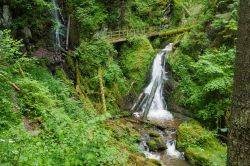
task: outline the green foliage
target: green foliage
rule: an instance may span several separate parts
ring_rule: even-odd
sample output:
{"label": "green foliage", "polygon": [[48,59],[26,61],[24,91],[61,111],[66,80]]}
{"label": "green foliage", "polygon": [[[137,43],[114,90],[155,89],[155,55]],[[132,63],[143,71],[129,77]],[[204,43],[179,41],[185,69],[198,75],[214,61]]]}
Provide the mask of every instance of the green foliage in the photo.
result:
{"label": "green foliage", "polygon": [[66,2],[77,21],[78,21],[80,25],[79,29],[82,37],[87,38],[93,36],[96,31],[101,30],[105,28],[111,29],[132,28],[141,28],[145,26],[161,26],[166,19],[162,19],[162,15],[169,1],[167,0],[130,0],[122,2],[119,0],[93,0],[83,1],[71,0]]}
{"label": "green foliage", "polygon": [[[106,118],[93,113],[87,112],[83,109],[82,104],[71,97],[66,85],[58,80],[54,79],[48,72],[40,67],[34,68],[38,70],[42,73],[41,78],[36,78],[35,72],[31,73],[28,78],[19,79],[16,84],[22,89],[18,93],[18,98],[17,103],[19,107],[18,112],[19,110],[28,121],[24,122],[25,126],[23,124],[17,125],[11,125],[9,130],[4,129],[1,133],[0,154],[4,157],[0,159],[0,164],[7,164],[32,165],[36,163],[39,165],[58,165],[62,164],[75,165],[83,165],[121,164],[127,161],[127,156],[124,151],[122,156],[118,146],[113,146],[116,144],[116,140],[112,136],[112,132],[108,130],[102,125],[102,121]],[[65,88],[62,92],[58,90]],[[18,122],[22,121],[21,117]],[[10,116],[7,120],[11,120]]]}
{"label": "green foliage", "polygon": [[84,64],[79,66],[81,67],[85,74],[86,75],[90,76],[93,72],[93,69],[97,71],[99,65],[104,66],[108,63],[109,59],[114,57],[116,53],[112,45],[105,40],[103,39],[95,39],[89,42],[82,41],[80,46],[77,48],[76,53],[76,57],[79,61],[80,64]]}
{"label": "green foliage", "polygon": [[[187,54],[192,57],[193,57],[196,61],[200,53],[204,52],[205,48],[207,48],[209,41],[206,33],[202,32],[197,33],[197,32],[198,31],[194,30],[187,35],[186,35],[181,43],[180,47],[183,53],[186,54]],[[198,30],[198,27],[197,28]]]}
{"label": "green foliage", "polygon": [[48,89],[47,89],[36,81],[35,81],[28,79],[23,79],[18,82],[17,83],[21,89],[18,98],[20,98],[20,110],[24,116],[27,116],[32,118],[41,116],[43,111],[48,111],[52,109],[55,105],[54,106],[55,101],[53,99],[52,101],[52,96],[49,95],[49,93]]}
{"label": "green foliage", "polygon": [[9,5],[12,16],[12,23],[10,27],[16,35],[19,34],[18,38],[21,37],[25,37],[25,34],[21,32],[25,27],[30,29],[33,36],[33,37],[37,36],[42,37],[42,35],[47,33],[49,33],[45,30],[47,26],[52,24],[52,20],[50,15],[49,10],[51,7],[49,3],[43,0],[14,0],[10,1],[6,1],[7,5]]}
{"label": "green foliage", "polygon": [[136,0],[134,1],[128,1],[127,4],[128,5],[126,13],[125,19],[130,27],[142,27],[147,25],[154,26],[160,26],[162,22],[161,23],[162,18],[162,14],[165,9],[166,4],[167,6],[168,0],[165,1],[161,0]]}
{"label": "green foliage", "polygon": [[[122,165],[128,162],[128,150],[132,151],[137,145],[133,137],[129,138],[123,136],[123,143],[118,144],[119,140],[114,135],[114,131],[105,127],[103,122],[106,120],[106,116],[87,111],[84,107],[82,102],[76,99],[73,84],[65,76],[63,71],[57,71],[56,78],[51,75],[43,61],[26,58],[22,60],[24,55],[19,51],[21,44],[5,34],[1,41],[0,54],[0,115],[0,157],[0,165],[92,165]],[[101,43],[96,42],[96,46],[84,50],[84,54],[88,55],[91,62],[90,53],[95,49],[94,53],[99,53],[106,57],[100,57],[97,64],[92,59],[92,67],[96,67],[101,64],[104,69],[104,79],[112,89],[111,82],[116,83],[120,81],[117,77],[122,77],[120,67],[109,57],[112,47],[105,45],[101,47]],[[26,77],[20,77],[16,70],[16,64],[21,65]],[[96,76],[90,70],[87,76]],[[14,83],[21,90],[15,90],[13,86]],[[79,53],[76,58],[81,58]],[[122,134],[119,130],[117,134]],[[97,50],[101,48],[101,51]]]}
{"label": "green foliage", "polygon": [[[232,85],[233,69],[235,51],[234,47],[235,33],[232,26],[230,29],[226,21],[223,25],[219,22],[218,17],[234,22],[237,18],[236,9],[237,1],[217,1],[216,4],[211,3],[207,4],[205,2],[201,11],[205,14],[195,16],[191,16],[191,20],[196,19],[197,25],[189,33],[185,35],[174,55],[168,59],[178,81],[178,86],[173,96],[178,103],[192,111],[197,119],[204,122],[212,128],[226,127],[228,124],[226,123],[228,119],[227,115],[230,110]],[[229,13],[232,13],[232,17],[229,18]],[[228,34],[230,36],[225,36],[224,34]]]}
{"label": "green foliage", "polygon": [[75,0],[70,0],[72,1],[68,2],[74,9],[74,15],[77,19],[78,23],[79,21],[80,31],[81,31],[83,36],[87,37],[94,34],[93,33],[97,30],[100,29],[101,25],[103,24],[106,17],[106,12],[105,14],[104,8],[102,4],[96,0],[81,1]]}
{"label": "green foliage", "polygon": [[211,29],[213,34],[216,34],[215,39],[216,37],[217,42],[225,43],[228,45],[234,45],[236,38],[236,34],[238,27],[238,11],[239,1],[237,0],[226,0],[224,1],[218,1],[216,11],[216,13],[212,21],[211,22]]}
{"label": "green foliage", "polygon": [[12,101],[13,96],[13,92],[14,93],[12,88],[8,81],[5,78],[7,74],[3,75],[4,74],[0,71],[0,109],[0,131],[10,128],[13,125],[17,123],[18,123],[17,117],[20,115],[12,110],[16,107],[16,103]]}
{"label": "green foliage", "polygon": [[195,165],[214,166],[226,165],[226,146],[218,142],[218,141],[213,133],[201,127],[201,126],[198,122],[194,121],[188,121],[190,122],[185,122],[181,124],[178,128],[177,143],[177,147],[185,151],[185,155],[190,162]]}
{"label": "green foliage", "polygon": [[16,118],[20,116],[19,115],[16,111],[17,107],[16,101],[15,100],[13,101],[14,96],[16,95],[13,88],[11,87],[13,77],[9,74],[13,69],[13,67],[22,55],[19,50],[22,45],[20,42],[13,39],[9,36],[10,31],[4,30],[5,31],[0,31],[0,80],[0,131],[9,128],[20,121]]}
{"label": "green foliage", "polygon": [[[108,111],[113,112],[111,113],[117,112],[118,108],[117,109],[117,104],[119,104],[119,100],[127,91],[127,84],[123,72],[120,67],[115,60],[116,52],[111,44],[107,41],[103,39],[99,38],[100,39],[94,39],[89,42],[82,42],[75,52],[75,57],[78,61],[82,79],[85,83],[84,89],[88,93],[93,93],[100,92],[100,90],[97,70],[100,65],[103,71],[103,77],[104,85],[106,89],[106,92]],[[96,101],[96,97],[92,100]],[[97,96],[100,97],[100,95]]]}
{"label": "green foliage", "polygon": [[126,44],[122,47],[120,61],[122,69],[126,77],[127,78],[128,78],[130,86],[131,85],[133,85],[133,93],[139,93],[144,86],[145,86],[145,82],[147,78],[147,75],[151,65],[155,53],[152,47],[152,46],[146,37],[142,36],[135,36],[137,37],[130,38],[127,44]]}
{"label": "green foliage", "polygon": [[20,53],[20,48],[23,46],[20,41],[17,41],[12,38],[11,39],[10,32],[11,31],[5,30],[1,31],[0,32],[0,52],[1,56],[0,57],[0,61],[1,65],[4,65],[3,62],[7,62],[11,64],[15,63],[17,58],[18,60],[22,55],[21,51]]}
{"label": "green foliage", "polygon": [[172,13],[171,14],[171,18],[170,16],[171,21],[170,19],[171,24],[175,26],[175,25],[179,25],[183,17],[183,14],[184,12],[181,6],[175,3],[174,4],[174,9]]}
{"label": "green foliage", "polygon": [[[176,58],[169,61],[172,65],[173,70],[179,78],[179,82],[178,89],[176,92],[175,97],[178,98],[179,103],[194,111],[195,115],[198,119],[202,120],[208,123],[214,128],[215,121],[217,123],[217,119],[224,118],[225,114],[229,109],[231,102],[232,83],[234,55],[235,55],[235,49],[230,49],[222,48],[218,50],[208,51],[204,54],[200,56],[197,62],[193,61],[188,55],[184,55],[180,52],[176,52]],[[216,127],[225,127],[223,126],[218,126],[218,123]]]}

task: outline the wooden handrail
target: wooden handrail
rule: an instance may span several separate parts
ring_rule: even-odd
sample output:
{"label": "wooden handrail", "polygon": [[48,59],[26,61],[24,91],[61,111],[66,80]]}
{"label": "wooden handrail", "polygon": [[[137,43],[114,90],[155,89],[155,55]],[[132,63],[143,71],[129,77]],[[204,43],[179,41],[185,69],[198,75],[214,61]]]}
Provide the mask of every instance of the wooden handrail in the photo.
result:
{"label": "wooden handrail", "polygon": [[145,27],[137,29],[131,28],[133,29],[123,29],[112,31],[108,31],[105,33],[103,35],[112,42],[126,41],[126,38],[130,36],[141,34],[143,34],[147,36],[165,36],[172,35],[180,33],[185,33],[183,32],[190,31],[191,29],[191,27],[182,28],[172,29],[165,31],[160,27],[152,26],[154,27],[146,27],[145,25]]}

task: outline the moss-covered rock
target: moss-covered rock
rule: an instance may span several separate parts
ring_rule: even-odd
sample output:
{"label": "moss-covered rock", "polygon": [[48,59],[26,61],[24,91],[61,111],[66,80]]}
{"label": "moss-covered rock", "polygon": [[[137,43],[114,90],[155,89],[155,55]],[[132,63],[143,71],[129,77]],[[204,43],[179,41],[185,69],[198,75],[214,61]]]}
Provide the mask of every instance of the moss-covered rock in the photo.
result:
{"label": "moss-covered rock", "polygon": [[151,151],[164,150],[167,148],[165,143],[163,139],[161,137],[157,137],[157,138],[150,139],[147,143],[149,147],[149,148]]}
{"label": "moss-covered rock", "polygon": [[130,154],[129,159],[129,165],[141,165],[143,163],[144,166],[156,166],[159,164],[157,163],[156,165],[155,160],[153,163],[152,160],[148,159],[146,159],[142,156],[138,154]]}
{"label": "moss-covered rock", "polygon": [[158,131],[156,130],[149,130],[148,132],[149,136],[154,137],[160,137],[160,135]]}
{"label": "moss-covered rock", "polygon": [[177,142],[177,147],[183,150],[185,153],[186,158],[193,164],[196,165],[210,166],[211,165],[219,165],[221,166],[226,165],[226,146],[222,145],[216,138],[212,132],[205,129],[197,122],[195,121],[188,121],[190,122],[185,122],[180,125],[178,129]]}

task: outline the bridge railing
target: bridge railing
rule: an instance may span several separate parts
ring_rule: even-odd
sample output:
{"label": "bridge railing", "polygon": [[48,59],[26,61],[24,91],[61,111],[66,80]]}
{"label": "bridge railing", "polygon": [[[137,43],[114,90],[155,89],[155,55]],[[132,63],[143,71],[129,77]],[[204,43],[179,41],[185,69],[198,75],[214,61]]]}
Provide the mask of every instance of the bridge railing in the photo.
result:
{"label": "bridge railing", "polygon": [[126,38],[130,36],[141,34],[143,34],[147,35],[153,33],[158,32],[163,29],[161,28],[163,27],[158,27],[154,26],[156,27],[146,27],[135,29],[136,28],[128,29],[123,29],[115,31],[111,31],[103,32],[102,35],[107,37],[107,38],[111,40],[114,39]]}
{"label": "bridge railing", "polygon": [[161,29],[158,27],[143,27],[145,28],[135,29],[128,29],[113,31],[109,31],[107,32],[107,36],[109,39],[116,38],[121,38],[135,35],[140,34],[148,34],[150,33],[159,31]]}

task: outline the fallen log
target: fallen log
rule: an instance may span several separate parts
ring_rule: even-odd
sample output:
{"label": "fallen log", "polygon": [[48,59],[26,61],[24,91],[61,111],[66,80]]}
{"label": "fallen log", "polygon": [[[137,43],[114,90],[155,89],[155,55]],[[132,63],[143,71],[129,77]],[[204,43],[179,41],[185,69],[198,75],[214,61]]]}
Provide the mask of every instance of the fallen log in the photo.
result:
{"label": "fallen log", "polygon": [[153,86],[147,101],[146,103],[146,107],[144,111],[142,119],[143,119],[144,122],[147,118],[147,116],[149,112],[150,108],[154,98],[158,85],[158,77],[157,77],[154,82]]}
{"label": "fallen log", "polygon": [[144,98],[145,97],[145,93],[141,93],[138,98],[137,101],[136,101],[131,109],[131,111],[136,111],[141,102]]}
{"label": "fallen log", "polygon": [[140,111],[140,107],[141,109],[142,107],[146,102],[149,96],[148,94],[145,94],[145,96],[141,103],[140,104],[137,109]]}
{"label": "fallen log", "polygon": [[182,33],[190,31],[192,28],[193,27],[186,27],[184,28],[180,28],[164,31],[160,32],[159,35],[160,36],[168,36]]}

